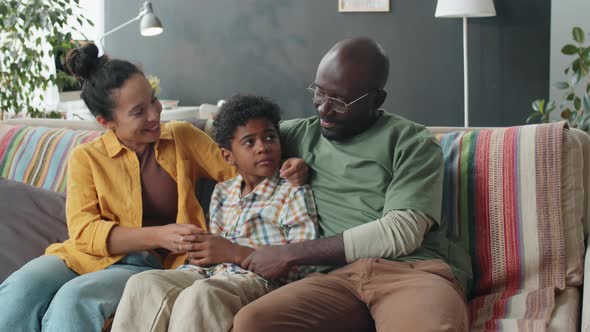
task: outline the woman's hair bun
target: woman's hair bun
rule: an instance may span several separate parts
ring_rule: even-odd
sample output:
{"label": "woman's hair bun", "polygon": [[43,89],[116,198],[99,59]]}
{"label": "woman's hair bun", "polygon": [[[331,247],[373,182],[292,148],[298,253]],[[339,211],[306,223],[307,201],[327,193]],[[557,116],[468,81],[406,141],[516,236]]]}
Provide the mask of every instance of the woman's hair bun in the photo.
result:
{"label": "woman's hair bun", "polygon": [[99,66],[102,58],[98,58],[98,49],[96,45],[90,43],[80,47],[69,51],[66,56],[66,65],[71,74],[77,77],[85,80],[92,76]]}

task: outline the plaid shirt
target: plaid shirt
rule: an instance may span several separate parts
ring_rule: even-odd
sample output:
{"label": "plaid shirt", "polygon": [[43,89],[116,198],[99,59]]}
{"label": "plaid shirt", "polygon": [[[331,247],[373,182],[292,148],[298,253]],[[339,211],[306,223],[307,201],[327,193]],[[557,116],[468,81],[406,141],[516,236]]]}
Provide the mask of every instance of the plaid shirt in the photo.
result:
{"label": "plaid shirt", "polygon": [[[237,244],[254,248],[269,245],[280,245],[318,238],[318,217],[312,192],[309,185],[294,187],[276,173],[272,177],[265,179],[248,195],[241,197],[241,191],[243,178],[239,175],[230,180],[217,184],[212,196],[210,208],[211,219],[210,224],[211,233],[220,235]],[[207,268],[191,265],[183,265],[179,269],[189,269],[202,274],[207,277],[220,273],[228,273],[251,274],[255,277],[261,278],[233,263],[224,263]],[[283,282],[290,282],[298,279],[311,271],[310,267],[299,267],[292,270]]]}

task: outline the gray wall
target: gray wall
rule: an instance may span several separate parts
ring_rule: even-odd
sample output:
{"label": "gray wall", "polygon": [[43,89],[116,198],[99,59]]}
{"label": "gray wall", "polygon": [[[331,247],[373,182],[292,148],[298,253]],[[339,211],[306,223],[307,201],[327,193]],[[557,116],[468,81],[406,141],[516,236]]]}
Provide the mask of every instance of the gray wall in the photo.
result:
{"label": "gray wall", "polygon": [[[574,26],[579,26],[588,34],[590,31],[590,20],[589,16],[590,10],[590,1],[586,0],[557,0],[552,2],[551,17],[551,30],[550,34],[551,38],[550,55],[550,83],[565,80],[564,70],[573,60],[573,56],[566,56],[561,53],[561,48],[568,43],[575,44],[573,40],[571,31]],[[561,93],[551,87],[547,95],[560,101]],[[559,118],[558,112],[554,112],[553,117]],[[590,39],[590,34],[585,37]]]}
{"label": "gray wall", "polygon": [[[155,10],[166,28],[162,35],[148,38],[140,36],[136,23],[106,38],[106,52],[112,56],[130,59],[142,64],[146,73],[161,77],[162,98],[180,99],[182,105],[195,105],[214,102],[237,92],[267,95],[277,100],[284,110],[284,119],[313,115],[314,111],[305,89],[314,79],[316,67],[324,53],[339,39],[354,36],[369,36],[380,42],[389,54],[391,61],[390,77],[386,90],[390,93],[384,107],[390,111],[427,125],[462,126],[463,94],[462,24],[460,19],[434,18],[436,0],[391,0],[391,13],[338,13],[336,0],[217,0],[175,1],[153,0]],[[549,65],[549,44],[550,0],[495,0],[498,17],[469,19],[470,65],[470,108],[471,126],[497,126],[523,124],[530,109],[530,102],[548,91]],[[105,31],[137,14],[141,1],[105,0]]]}

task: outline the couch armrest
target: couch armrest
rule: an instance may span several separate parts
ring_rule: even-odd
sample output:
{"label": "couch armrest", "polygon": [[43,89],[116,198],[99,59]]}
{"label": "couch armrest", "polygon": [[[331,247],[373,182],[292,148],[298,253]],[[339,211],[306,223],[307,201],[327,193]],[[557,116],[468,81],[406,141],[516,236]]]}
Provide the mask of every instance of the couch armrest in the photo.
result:
{"label": "couch armrest", "polygon": [[[586,332],[590,332],[590,247],[587,246],[584,261],[584,281],[582,305],[581,320],[581,331]],[[587,244],[590,237],[586,241]]]}

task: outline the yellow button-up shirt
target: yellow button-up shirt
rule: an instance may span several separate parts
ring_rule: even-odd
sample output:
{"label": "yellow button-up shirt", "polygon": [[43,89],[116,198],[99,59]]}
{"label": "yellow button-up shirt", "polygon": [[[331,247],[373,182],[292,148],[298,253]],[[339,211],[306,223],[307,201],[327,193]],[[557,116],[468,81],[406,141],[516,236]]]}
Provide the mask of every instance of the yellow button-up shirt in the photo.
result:
{"label": "yellow button-up shirt", "polygon": [[[142,227],[142,196],[139,161],[134,151],[123,145],[112,130],[107,130],[105,134],[95,141],[80,145],[73,149],[69,159],[67,189],[66,213],[69,239],[64,242],[50,245],[46,250],[46,254],[58,256],[65,261],[69,268],[80,274],[88,273],[104,269],[121,259],[123,255],[110,255],[107,248],[107,239],[112,228],[118,225],[126,227]],[[206,222],[203,210],[195,195],[195,184],[201,178],[206,177],[218,181],[223,181],[233,178],[236,174],[235,169],[226,165],[216,144],[208,135],[186,122],[170,122],[161,126],[161,135],[155,146],[155,154],[158,164],[176,181],[178,189],[178,211],[176,224],[193,224],[205,229]],[[175,268],[185,261],[186,255],[169,254],[164,263],[164,268]]]}

